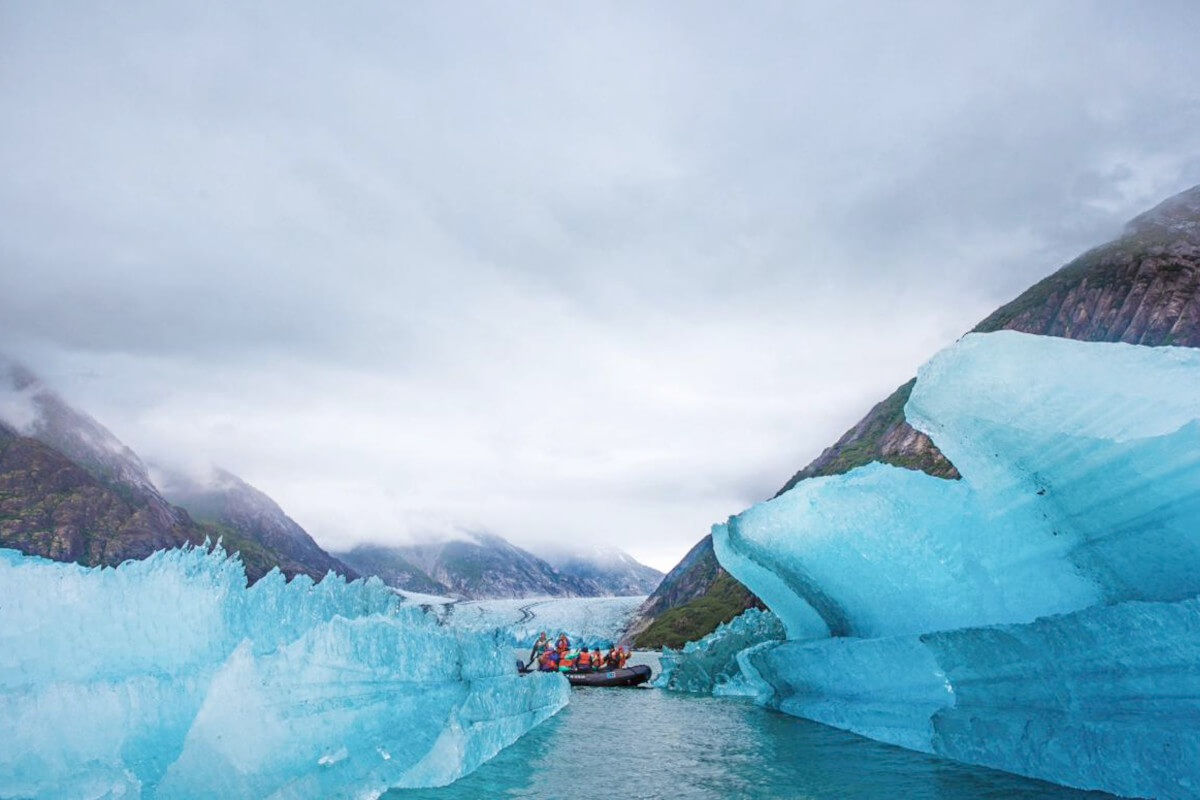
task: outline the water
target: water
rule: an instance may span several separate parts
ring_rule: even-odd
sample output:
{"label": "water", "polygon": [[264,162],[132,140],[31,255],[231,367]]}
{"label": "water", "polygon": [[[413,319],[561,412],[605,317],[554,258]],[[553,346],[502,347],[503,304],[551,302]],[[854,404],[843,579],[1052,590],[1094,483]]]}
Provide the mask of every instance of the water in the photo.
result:
{"label": "water", "polygon": [[384,796],[389,800],[480,800],[484,798],[513,798],[616,797],[626,800],[724,800],[731,798],[830,800],[1100,800],[1110,795],[1076,791],[983,768],[962,765],[878,743],[848,733],[764,709],[740,700],[687,695],[647,688],[625,689],[573,689],[570,705],[466,778],[442,789],[393,791]]}

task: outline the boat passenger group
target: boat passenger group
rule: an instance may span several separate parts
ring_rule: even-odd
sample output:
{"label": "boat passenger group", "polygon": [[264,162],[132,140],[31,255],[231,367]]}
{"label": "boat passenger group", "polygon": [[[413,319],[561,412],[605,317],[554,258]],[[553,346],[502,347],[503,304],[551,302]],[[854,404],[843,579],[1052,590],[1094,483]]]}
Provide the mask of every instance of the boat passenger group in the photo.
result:
{"label": "boat passenger group", "polygon": [[530,654],[530,663],[536,658],[539,671],[586,672],[623,668],[630,654],[629,650],[615,645],[605,654],[599,646],[591,650],[585,646],[572,651],[569,639],[564,632],[560,634],[554,647],[551,647],[545,631],[541,633]]}

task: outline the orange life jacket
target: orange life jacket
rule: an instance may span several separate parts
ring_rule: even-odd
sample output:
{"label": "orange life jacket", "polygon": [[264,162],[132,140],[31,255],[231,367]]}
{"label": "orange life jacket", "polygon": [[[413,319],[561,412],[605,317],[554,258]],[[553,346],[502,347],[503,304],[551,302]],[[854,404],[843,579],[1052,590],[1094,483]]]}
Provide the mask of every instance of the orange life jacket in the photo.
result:
{"label": "orange life jacket", "polygon": [[569,669],[574,668],[576,661],[576,656],[568,655],[565,651],[560,654],[559,663],[559,667],[565,667]]}
{"label": "orange life jacket", "polygon": [[617,661],[618,659],[618,668],[624,668],[625,664],[628,657],[628,653],[623,650],[618,652]]}
{"label": "orange life jacket", "polygon": [[599,649],[592,651],[591,660],[591,665],[595,668],[599,668],[603,667],[604,661],[603,657]]}

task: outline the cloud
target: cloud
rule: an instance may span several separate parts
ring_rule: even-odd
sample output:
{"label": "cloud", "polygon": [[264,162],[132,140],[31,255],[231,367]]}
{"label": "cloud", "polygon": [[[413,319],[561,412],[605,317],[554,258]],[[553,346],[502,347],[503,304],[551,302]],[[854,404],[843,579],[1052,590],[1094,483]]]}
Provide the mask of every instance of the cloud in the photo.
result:
{"label": "cloud", "polygon": [[351,11],[314,3],[162,4],[135,8],[28,3],[0,8],[0,329],[5,344],[150,460],[217,462],[271,494],[320,541],[333,547],[465,524],[525,541],[602,538],[667,569],[714,522],[769,494],[935,351],[1036,279],[1162,197],[1200,181],[1200,59],[1189,37],[1200,14],[1192,4],[1160,5],[1153,14],[1106,4],[840,5],[674,6],[357,4]]}

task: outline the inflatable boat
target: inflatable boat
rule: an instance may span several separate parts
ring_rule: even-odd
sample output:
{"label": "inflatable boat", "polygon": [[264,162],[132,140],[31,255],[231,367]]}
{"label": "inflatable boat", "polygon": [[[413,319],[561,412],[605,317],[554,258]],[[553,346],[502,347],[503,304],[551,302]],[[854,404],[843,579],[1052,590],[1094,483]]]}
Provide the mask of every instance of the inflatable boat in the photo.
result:
{"label": "inflatable boat", "polygon": [[636,686],[649,680],[651,676],[651,667],[644,665],[638,665],[629,667],[581,672],[570,672],[564,673],[572,686],[604,687],[631,686]]}
{"label": "inflatable boat", "polygon": [[[582,672],[571,671],[563,673],[572,686],[589,687],[613,687],[636,686],[649,680],[652,674],[651,667],[644,665],[637,665],[628,667],[612,669],[604,669]],[[519,671],[523,674],[528,674],[537,670],[526,669],[522,663],[518,662]]]}

